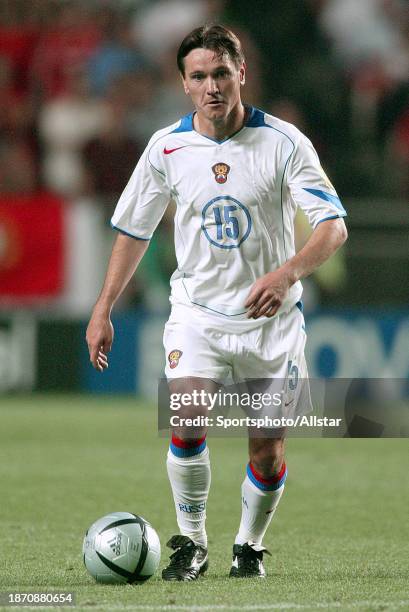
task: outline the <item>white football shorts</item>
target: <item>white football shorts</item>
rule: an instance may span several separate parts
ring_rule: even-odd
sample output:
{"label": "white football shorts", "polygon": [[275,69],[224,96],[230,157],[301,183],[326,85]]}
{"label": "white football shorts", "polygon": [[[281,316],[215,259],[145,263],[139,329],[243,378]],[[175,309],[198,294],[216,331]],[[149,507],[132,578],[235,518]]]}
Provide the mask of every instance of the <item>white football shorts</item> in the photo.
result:
{"label": "white football shorts", "polygon": [[237,324],[229,325],[228,320],[224,327],[215,324],[215,317],[195,308],[180,304],[173,304],[171,314],[165,326],[163,341],[166,354],[166,362],[165,373],[168,380],[189,377],[210,379],[221,385],[239,384],[242,390],[244,384],[250,388],[252,393],[259,391],[267,393],[272,397],[281,392],[283,396],[281,403],[273,409],[262,407],[258,414],[268,414],[276,416],[292,416],[296,414],[305,414],[311,410],[311,404],[308,380],[308,372],[304,352],[306,337],[304,316],[299,306],[295,305],[290,311],[276,316],[250,330],[237,332]]}

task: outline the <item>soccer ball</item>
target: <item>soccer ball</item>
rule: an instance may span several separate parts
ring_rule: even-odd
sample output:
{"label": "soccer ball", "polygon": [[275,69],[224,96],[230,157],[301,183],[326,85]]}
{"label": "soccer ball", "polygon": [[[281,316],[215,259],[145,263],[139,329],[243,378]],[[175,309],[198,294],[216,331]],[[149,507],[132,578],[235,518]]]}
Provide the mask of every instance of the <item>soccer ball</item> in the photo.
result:
{"label": "soccer ball", "polygon": [[131,583],[143,582],[151,577],[157,569],[159,564],[161,551],[159,537],[151,525],[143,517],[127,512],[114,512],[97,520],[86,532],[83,543],[83,559],[88,572],[94,577],[97,582],[112,584]]}

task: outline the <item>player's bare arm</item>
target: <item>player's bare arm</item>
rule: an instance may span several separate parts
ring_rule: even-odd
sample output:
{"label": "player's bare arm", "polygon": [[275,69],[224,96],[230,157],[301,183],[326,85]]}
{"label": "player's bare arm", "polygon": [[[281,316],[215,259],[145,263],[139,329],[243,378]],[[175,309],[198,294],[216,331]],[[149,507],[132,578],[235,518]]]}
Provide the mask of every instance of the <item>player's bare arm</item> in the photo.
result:
{"label": "player's bare arm", "polygon": [[108,367],[108,361],[107,354],[111,349],[114,333],[110,317],[113,306],[125,288],[134,273],[148,246],[149,241],[135,239],[119,233],[114,244],[102,291],[95,305],[86,333],[86,340],[88,345],[90,360],[95,369],[101,372]]}
{"label": "player's bare arm", "polygon": [[305,245],[297,254],[276,270],[265,275],[257,280],[253,285],[244,306],[249,309],[247,317],[256,319],[262,316],[272,317],[277,312],[283,301],[288,290],[294,283],[310,274],[330,257],[347,240],[347,231],[343,218],[326,220],[318,225]]}

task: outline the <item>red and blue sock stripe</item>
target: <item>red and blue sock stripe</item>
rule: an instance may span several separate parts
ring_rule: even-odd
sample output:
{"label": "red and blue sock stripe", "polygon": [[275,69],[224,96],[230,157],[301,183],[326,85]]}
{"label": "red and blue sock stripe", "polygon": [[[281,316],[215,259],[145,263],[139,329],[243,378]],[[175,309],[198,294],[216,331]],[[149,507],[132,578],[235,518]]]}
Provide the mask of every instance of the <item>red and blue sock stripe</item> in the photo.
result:
{"label": "red and blue sock stripe", "polygon": [[192,457],[201,453],[206,447],[206,436],[193,440],[186,441],[181,439],[174,435],[172,435],[170,446],[171,452],[177,457],[181,458]]}
{"label": "red and blue sock stripe", "polygon": [[278,489],[285,483],[287,475],[287,469],[284,461],[279,472],[275,475],[270,478],[265,478],[255,470],[254,466],[249,462],[247,466],[247,475],[250,480],[255,486],[264,491],[273,491]]}

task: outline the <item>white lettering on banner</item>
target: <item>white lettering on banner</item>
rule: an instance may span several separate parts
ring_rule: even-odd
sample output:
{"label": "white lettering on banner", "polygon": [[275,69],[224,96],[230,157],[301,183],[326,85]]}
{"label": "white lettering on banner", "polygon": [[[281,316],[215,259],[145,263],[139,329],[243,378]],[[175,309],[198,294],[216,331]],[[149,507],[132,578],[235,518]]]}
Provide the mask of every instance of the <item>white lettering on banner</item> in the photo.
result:
{"label": "white lettering on banner", "polygon": [[321,316],[306,323],[308,337],[306,349],[310,377],[318,377],[323,374],[318,369],[318,356],[323,348],[328,347],[333,351],[335,358],[335,365],[330,377],[345,378],[406,378],[409,373],[409,320],[405,319],[397,326],[391,346],[386,348],[379,325],[376,321],[369,318],[360,317],[354,320],[346,320],[333,316]]}
{"label": "white lettering on banner", "polygon": [[4,323],[0,324],[0,392],[19,390],[32,390],[35,384],[36,372],[35,353],[36,355],[36,321],[34,316],[29,313],[17,312]]}

